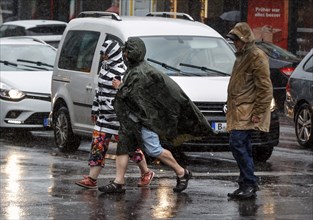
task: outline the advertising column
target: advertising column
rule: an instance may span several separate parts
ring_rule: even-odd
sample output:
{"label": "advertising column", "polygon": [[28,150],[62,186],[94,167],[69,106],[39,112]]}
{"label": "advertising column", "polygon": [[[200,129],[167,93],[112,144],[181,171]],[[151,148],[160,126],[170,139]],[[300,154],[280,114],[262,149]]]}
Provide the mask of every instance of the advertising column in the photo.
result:
{"label": "advertising column", "polygon": [[261,40],[271,42],[283,48],[287,49],[288,37],[288,8],[289,0],[277,0],[273,1],[267,0],[248,0],[248,12],[247,21],[251,27],[254,33],[257,40]]}

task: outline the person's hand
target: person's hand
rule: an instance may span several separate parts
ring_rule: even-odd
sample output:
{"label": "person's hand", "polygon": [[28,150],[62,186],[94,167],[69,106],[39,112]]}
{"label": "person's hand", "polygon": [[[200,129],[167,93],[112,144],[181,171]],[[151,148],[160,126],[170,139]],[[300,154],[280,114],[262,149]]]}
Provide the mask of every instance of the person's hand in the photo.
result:
{"label": "person's hand", "polygon": [[259,123],[260,122],[260,118],[257,116],[253,115],[251,119],[252,122],[255,123]]}
{"label": "person's hand", "polygon": [[96,115],[92,115],[91,118],[92,122],[95,124],[97,120],[97,116]]}
{"label": "person's hand", "polygon": [[112,86],[116,89],[118,89],[119,85],[120,87],[121,81],[115,78],[113,78],[112,82]]}

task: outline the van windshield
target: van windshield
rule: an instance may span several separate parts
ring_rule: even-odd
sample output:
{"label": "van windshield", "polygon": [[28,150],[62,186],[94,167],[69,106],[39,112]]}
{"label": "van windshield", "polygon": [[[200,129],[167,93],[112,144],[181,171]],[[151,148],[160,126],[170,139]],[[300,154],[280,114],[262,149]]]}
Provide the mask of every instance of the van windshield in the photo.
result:
{"label": "van windshield", "polygon": [[151,37],[140,37],[145,43],[147,52],[145,59],[152,65],[163,72],[169,75],[198,76],[221,76],[221,73],[226,73],[223,75],[230,75],[235,60],[235,56],[233,51],[229,45],[223,39],[210,37],[184,36],[155,36]]}

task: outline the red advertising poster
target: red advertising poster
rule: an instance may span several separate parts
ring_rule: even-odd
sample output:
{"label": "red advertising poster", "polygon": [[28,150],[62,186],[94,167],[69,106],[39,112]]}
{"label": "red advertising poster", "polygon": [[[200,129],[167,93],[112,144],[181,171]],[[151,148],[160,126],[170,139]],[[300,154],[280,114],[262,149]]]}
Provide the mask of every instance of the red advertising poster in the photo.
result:
{"label": "red advertising poster", "polygon": [[254,33],[256,39],[273,42],[275,44],[283,48],[287,49],[288,27],[288,0],[248,0],[248,14],[247,21]]}

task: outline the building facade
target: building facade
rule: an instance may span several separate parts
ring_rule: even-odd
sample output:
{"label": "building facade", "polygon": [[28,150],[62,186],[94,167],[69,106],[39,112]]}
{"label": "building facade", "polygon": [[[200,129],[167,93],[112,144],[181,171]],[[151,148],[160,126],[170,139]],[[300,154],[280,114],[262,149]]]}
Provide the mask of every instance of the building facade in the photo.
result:
{"label": "building facade", "polygon": [[110,11],[122,15],[139,16],[143,16],[149,12],[163,11],[182,12],[191,15],[195,20],[200,21],[214,28],[224,37],[238,21],[247,21],[252,28],[257,38],[272,42],[302,57],[313,47],[313,20],[311,16],[313,13],[313,0],[212,0],[61,0],[1,0],[1,17],[3,21],[25,19],[52,19],[64,21],[69,21],[74,18],[82,11]]}

